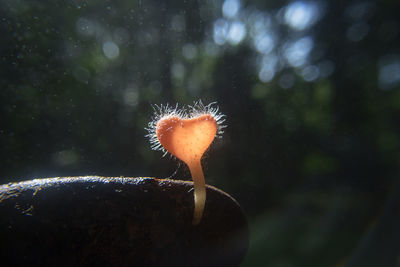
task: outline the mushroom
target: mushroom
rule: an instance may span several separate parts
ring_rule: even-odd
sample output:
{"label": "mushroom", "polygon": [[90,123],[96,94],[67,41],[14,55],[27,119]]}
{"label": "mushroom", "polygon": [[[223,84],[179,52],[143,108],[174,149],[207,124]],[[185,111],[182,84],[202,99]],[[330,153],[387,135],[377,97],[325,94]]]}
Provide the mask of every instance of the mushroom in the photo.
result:
{"label": "mushroom", "polygon": [[156,106],[159,110],[147,129],[149,132],[150,141],[154,150],[163,150],[167,155],[167,152],[186,163],[189,168],[194,184],[194,206],[193,225],[197,225],[201,221],[206,201],[206,191],[204,175],[201,164],[202,157],[217,135],[222,134],[222,129],[226,126],[222,126],[224,116],[218,112],[218,107],[213,107],[214,103],[204,106],[200,100],[199,102],[195,102],[194,106],[189,106],[189,113],[184,109],[179,110],[177,106],[173,109],[168,106]]}

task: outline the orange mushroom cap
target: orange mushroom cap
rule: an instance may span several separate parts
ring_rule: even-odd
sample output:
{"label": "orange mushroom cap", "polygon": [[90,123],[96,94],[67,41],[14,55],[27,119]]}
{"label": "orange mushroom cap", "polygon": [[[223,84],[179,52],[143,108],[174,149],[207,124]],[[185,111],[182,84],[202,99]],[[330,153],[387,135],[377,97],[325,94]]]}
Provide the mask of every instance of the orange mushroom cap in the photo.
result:
{"label": "orange mushroom cap", "polygon": [[213,116],[209,114],[205,114],[189,119],[184,119],[174,116],[165,117],[159,120],[156,127],[156,135],[161,145],[170,153],[185,162],[186,164],[191,165],[192,162],[199,161],[214,139],[216,135],[218,127],[217,123]]}
{"label": "orange mushroom cap", "polygon": [[206,191],[203,171],[201,164],[201,158],[213,141],[216,135],[222,133],[223,126],[221,126],[224,115],[218,113],[218,107],[212,108],[213,102],[205,107],[199,100],[193,107],[189,117],[187,117],[185,110],[170,109],[168,105],[159,107],[160,114],[156,114],[155,119],[150,123],[148,128],[150,140],[153,149],[158,150],[166,151],[186,163],[190,170],[194,185],[194,204],[193,224],[197,225],[202,218],[206,200]]}

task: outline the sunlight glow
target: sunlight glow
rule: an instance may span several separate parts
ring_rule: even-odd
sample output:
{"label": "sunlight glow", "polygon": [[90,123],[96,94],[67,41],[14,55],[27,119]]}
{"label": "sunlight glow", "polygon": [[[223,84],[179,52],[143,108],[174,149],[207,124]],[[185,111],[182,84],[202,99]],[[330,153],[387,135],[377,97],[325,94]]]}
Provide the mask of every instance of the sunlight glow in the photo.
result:
{"label": "sunlight glow", "polygon": [[245,25],[242,22],[236,21],[230,25],[227,37],[229,43],[233,45],[239,44],[245,37],[246,35],[246,29]]}
{"label": "sunlight glow", "polygon": [[218,19],[214,24],[213,37],[216,44],[221,45],[225,44],[229,28],[229,23],[224,19]]}
{"label": "sunlight glow", "polygon": [[257,51],[264,54],[268,54],[269,53],[274,49],[275,45],[275,40],[271,34],[265,33],[263,34],[258,34],[254,39],[254,44]]}
{"label": "sunlight glow", "polygon": [[102,46],[103,50],[105,56],[110,59],[114,59],[118,57],[119,55],[119,48],[117,44],[111,41],[108,41],[102,44],[104,45]]}
{"label": "sunlight glow", "polygon": [[392,89],[395,87],[400,85],[400,55],[396,54],[391,54],[393,55],[387,55],[381,58],[379,64],[379,69],[378,80],[379,86],[380,88],[385,90]]}
{"label": "sunlight glow", "polygon": [[266,82],[265,83],[270,81],[274,78],[277,68],[279,60],[278,56],[274,54],[270,54],[264,57],[263,58],[261,68],[259,72],[259,78],[262,82]]}
{"label": "sunlight glow", "polygon": [[309,65],[311,66],[306,66],[301,72],[301,74],[304,80],[310,82],[314,81],[319,78],[320,72],[319,68],[318,67],[314,65]]}
{"label": "sunlight glow", "polygon": [[316,3],[310,2],[296,1],[288,5],[285,11],[284,16],[285,21],[292,29],[300,31],[308,28],[313,25],[316,21],[318,17],[318,13],[319,9]]}
{"label": "sunlight glow", "polygon": [[240,43],[245,37],[247,33],[247,31],[245,25],[241,21],[237,21],[229,22],[227,20],[223,19],[218,19],[214,24],[213,37],[216,44],[221,45],[225,44],[227,42],[232,45],[236,45]]}
{"label": "sunlight glow", "polygon": [[225,0],[222,7],[222,10],[224,17],[229,18],[233,18],[237,15],[240,8],[240,2],[237,0]]}
{"label": "sunlight glow", "polygon": [[314,43],[313,39],[310,37],[304,37],[294,42],[285,44],[286,47],[284,49],[284,55],[287,61],[291,66],[295,67],[299,67],[303,65],[307,62],[307,59],[309,54],[312,50]]}

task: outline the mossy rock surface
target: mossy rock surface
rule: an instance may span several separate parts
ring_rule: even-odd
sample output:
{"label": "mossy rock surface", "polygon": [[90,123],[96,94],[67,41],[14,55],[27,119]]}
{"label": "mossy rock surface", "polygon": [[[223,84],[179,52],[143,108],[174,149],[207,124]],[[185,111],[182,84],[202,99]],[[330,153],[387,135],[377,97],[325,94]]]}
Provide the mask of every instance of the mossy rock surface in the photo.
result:
{"label": "mossy rock surface", "polygon": [[248,227],[246,218],[238,203],[226,193],[211,186],[207,186],[207,198],[204,216],[198,226],[192,225],[193,207],[193,182],[166,179],[86,176],[80,177],[37,179],[19,183],[12,183],[0,186],[0,256],[5,266],[149,266],[238,266],[243,259],[248,247],[249,237]]}

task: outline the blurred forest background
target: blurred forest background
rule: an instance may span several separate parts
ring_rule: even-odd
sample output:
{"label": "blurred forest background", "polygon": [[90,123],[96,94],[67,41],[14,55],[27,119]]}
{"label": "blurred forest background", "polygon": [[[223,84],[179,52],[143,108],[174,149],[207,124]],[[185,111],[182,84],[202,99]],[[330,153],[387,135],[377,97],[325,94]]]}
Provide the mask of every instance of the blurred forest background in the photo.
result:
{"label": "blurred forest background", "polygon": [[[153,114],[152,104],[188,105],[201,98],[204,104],[217,101],[221,111],[227,116],[225,133],[209,150],[204,162],[206,182],[226,191],[236,198],[248,215],[251,233],[250,249],[243,266],[331,266],[345,263],[355,252],[362,239],[379,221],[384,210],[399,193],[400,133],[400,29],[399,2],[394,0],[376,1],[263,1],[259,0],[175,1],[129,0],[107,1],[50,0],[0,0],[0,183],[43,177],[88,175],[168,177],[178,169],[174,178],[188,180],[190,176],[188,169],[177,161],[151,150],[145,129]],[[381,242],[384,249],[397,248],[394,244]],[[389,220],[396,221],[397,217],[389,215]]]}

